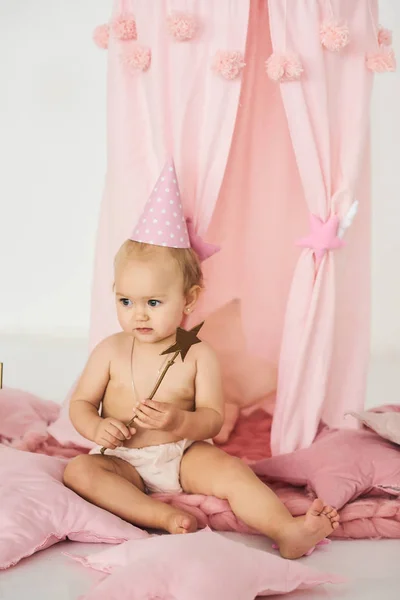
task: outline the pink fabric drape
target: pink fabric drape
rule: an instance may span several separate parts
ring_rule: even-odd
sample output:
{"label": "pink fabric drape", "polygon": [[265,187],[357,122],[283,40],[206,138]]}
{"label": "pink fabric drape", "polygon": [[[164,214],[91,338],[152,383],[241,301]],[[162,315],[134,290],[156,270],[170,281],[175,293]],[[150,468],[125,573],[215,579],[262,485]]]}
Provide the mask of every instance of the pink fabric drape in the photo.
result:
{"label": "pink fabric drape", "polygon": [[[211,69],[215,53],[219,50],[245,51],[249,8],[249,0],[220,0],[218,4],[203,0],[156,2],[144,0],[115,0],[113,16],[131,14],[136,19],[137,41],[125,42],[110,39],[108,54],[108,166],[97,240],[91,310],[90,347],[119,329],[116,319],[112,290],[113,276],[113,258],[120,244],[128,237],[148,197],[168,155],[172,154],[177,170],[185,213],[192,217],[197,230],[201,235],[206,231],[213,213],[223,178],[235,123],[241,84],[241,79],[226,80]],[[170,37],[166,23],[167,15],[177,9],[193,14],[199,25],[199,33],[190,41],[179,43]],[[138,45],[145,46],[151,50],[151,65],[147,72],[129,72],[119,59],[122,53]]]}
{"label": "pink fabric drape", "polygon": [[[222,247],[222,251],[204,263],[206,290],[187,326],[207,318],[201,336],[215,346],[221,358],[231,430],[239,408],[271,400],[276,384],[276,369],[281,352],[278,404],[274,415],[273,453],[286,452],[312,442],[320,417],[333,426],[340,424],[345,410],[358,410],[362,405],[368,349],[369,299],[369,227],[368,101],[372,75],[365,70],[364,57],[374,40],[366,2],[361,0],[332,2],[333,10],[349,21],[352,43],[342,54],[328,54],[319,44],[319,26],[328,4],[319,0],[288,1],[287,42],[300,55],[305,71],[300,83],[275,84],[265,74],[265,62],[272,52],[267,1],[255,0],[248,1],[240,0],[174,2],[116,1],[114,15],[127,7],[137,19],[138,43],[150,47],[153,59],[148,72],[128,75],[119,61],[120,45],[112,39],[109,50],[108,87],[108,169],[100,219],[94,273],[90,345],[118,330],[112,293],[113,257],[121,242],[127,238],[148,197],[168,150],[173,151],[186,212],[191,212],[199,232]],[[308,232],[308,209],[326,219],[332,208],[342,217],[355,198],[361,202],[358,215],[345,237],[346,248],[325,257],[316,276],[311,250],[300,253],[294,242]],[[183,8],[197,17],[201,26],[199,37],[184,43],[170,41],[165,26],[166,11]],[[222,80],[209,69],[216,50],[244,50],[247,32],[245,67],[241,78],[233,81]],[[284,26],[284,0],[274,0],[269,5],[274,51],[283,52]]]}
{"label": "pink fabric drape", "polygon": [[307,213],[279,89],[265,74],[265,62],[272,51],[269,33],[268,7],[264,0],[251,0],[250,14],[240,102],[229,158],[221,190],[208,233],[209,237],[221,245],[224,250],[204,264],[206,290],[189,325],[207,319],[201,335],[217,349],[222,365],[226,404],[226,420],[221,439],[225,440],[233,427],[239,410],[261,403],[272,413],[276,386],[276,379],[286,302],[294,267],[299,253],[293,242],[298,232],[307,226]]}
{"label": "pink fabric drape", "polygon": [[[358,410],[363,406],[368,352],[368,323],[369,293],[367,284],[369,268],[368,245],[366,236],[368,217],[368,145],[369,111],[372,77],[365,64],[366,53],[376,48],[376,2],[363,0],[302,1],[272,0],[269,5],[272,45],[275,53],[295,52],[303,63],[304,72],[300,81],[280,83],[280,89],[308,210],[325,221],[334,213],[343,219],[356,199],[360,204],[360,211],[345,237],[347,248],[326,253],[317,270],[312,250],[303,250],[296,267],[287,306],[280,361],[278,392],[272,431],[272,450],[274,454],[289,452],[312,443],[321,417],[332,427],[345,426],[344,410]],[[320,43],[319,30],[322,19],[332,17],[332,12],[336,20],[348,22],[351,39],[349,46],[337,53],[327,51]],[[356,233],[357,219],[364,223]],[[298,231],[298,237],[308,233]]]}

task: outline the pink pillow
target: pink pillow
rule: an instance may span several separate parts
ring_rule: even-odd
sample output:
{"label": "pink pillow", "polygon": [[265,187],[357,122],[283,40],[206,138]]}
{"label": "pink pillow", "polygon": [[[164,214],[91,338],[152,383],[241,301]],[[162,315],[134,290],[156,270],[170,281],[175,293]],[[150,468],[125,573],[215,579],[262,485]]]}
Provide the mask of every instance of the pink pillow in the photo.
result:
{"label": "pink pillow", "polygon": [[148,537],[147,533],[84,500],[63,485],[62,479],[66,461],[52,457],[25,452],[0,445],[0,496],[1,500],[0,513],[0,569],[4,569],[17,563],[23,558],[32,554],[36,551],[46,548],[67,537],[72,540],[87,542],[121,543],[126,540]]}
{"label": "pink pillow", "polygon": [[388,411],[390,412],[380,412],[380,413],[368,411],[364,411],[360,413],[350,412],[352,413],[347,413],[358,419],[363,424],[374,431],[383,438],[388,440],[400,446],[400,412]]}
{"label": "pink pillow", "polygon": [[66,446],[70,446],[71,444],[80,448],[84,448],[89,450],[95,447],[95,443],[85,438],[78,433],[74,427],[69,417],[69,408],[70,400],[75,388],[76,382],[74,384],[66,397],[62,406],[59,417],[48,427],[47,432],[60,444]]}
{"label": "pink pillow", "polygon": [[37,433],[47,437],[46,430],[47,426],[55,420],[58,416],[61,408],[56,404],[52,402],[43,400],[27,392],[21,390],[5,388],[0,391],[0,440],[6,438],[10,440],[15,439],[22,438],[28,431]]}
{"label": "pink pillow", "polygon": [[263,460],[251,466],[255,473],[272,481],[281,481],[297,486],[309,486],[323,501],[340,509],[347,503],[376,488],[398,496],[400,492],[400,454],[399,449],[379,437],[374,432],[363,430],[339,430],[325,433],[308,448],[298,450],[292,453]]}
{"label": "pink pillow", "polygon": [[288,561],[264,551],[251,548],[206,529],[200,532],[178,536],[162,535],[139,541],[130,541],[115,548],[85,557],[73,557],[85,565],[111,574],[85,596],[83,600],[205,600],[253,600],[258,595],[268,595],[287,593],[297,589],[311,588],[319,584],[344,582],[341,578],[317,571],[297,562]]}

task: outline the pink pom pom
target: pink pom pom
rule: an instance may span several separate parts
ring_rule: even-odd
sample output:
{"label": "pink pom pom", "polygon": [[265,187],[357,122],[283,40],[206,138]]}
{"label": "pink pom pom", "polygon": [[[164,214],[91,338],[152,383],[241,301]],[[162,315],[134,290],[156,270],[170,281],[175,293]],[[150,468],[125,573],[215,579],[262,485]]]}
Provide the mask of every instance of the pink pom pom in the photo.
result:
{"label": "pink pom pom", "polygon": [[303,72],[303,68],[298,56],[294,54],[280,55],[273,53],[266,62],[266,70],[269,78],[277,82],[292,81],[300,79]]}
{"label": "pink pom pom", "polygon": [[331,51],[337,52],[347,46],[350,40],[349,30],[346,22],[341,24],[331,20],[327,20],[322,23],[320,30],[320,39],[323,46],[327,49]]}
{"label": "pink pom pom", "polygon": [[122,53],[120,56],[122,63],[127,66],[130,70],[135,71],[145,71],[149,68],[151,61],[151,50],[147,47],[137,45],[132,48],[130,48]]}
{"label": "pink pom pom", "polygon": [[392,32],[388,29],[381,27],[379,27],[378,34],[378,41],[379,45],[390,46],[392,43]]}
{"label": "pink pom pom", "polygon": [[187,41],[193,38],[196,33],[198,27],[197,22],[194,16],[190,14],[186,13],[171,13],[167,18],[167,24],[168,30],[172,37],[177,41]]}
{"label": "pink pom pom", "polygon": [[380,52],[372,54],[368,54],[366,60],[367,68],[372,71],[377,73],[390,72],[394,72],[396,69],[396,58],[393,49],[382,46]]}
{"label": "pink pom pom", "polygon": [[292,54],[286,57],[285,73],[285,77],[288,81],[299,80],[303,71],[303,68],[299,59],[296,55]]}
{"label": "pink pom pom", "polygon": [[236,78],[240,75],[241,71],[245,65],[243,54],[238,51],[218,51],[215,55],[213,60],[212,67],[215,73],[216,73],[228,80],[232,80]]}
{"label": "pink pom pom", "polygon": [[125,41],[128,40],[136,40],[137,38],[136,21],[131,17],[126,18],[124,17],[119,17],[113,21],[112,26],[113,31],[114,35],[117,39]]}
{"label": "pink pom pom", "polygon": [[271,79],[274,81],[281,81],[285,74],[285,57],[282,55],[272,54],[266,62],[266,70],[269,77]]}
{"label": "pink pom pom", "polygon": [[97,27],[96,27],[93,33],[93,39],[95,43],[98,47],[102,49],[106,49],[108,48],[109,36],[109,26],[108,24],[104,24]]}

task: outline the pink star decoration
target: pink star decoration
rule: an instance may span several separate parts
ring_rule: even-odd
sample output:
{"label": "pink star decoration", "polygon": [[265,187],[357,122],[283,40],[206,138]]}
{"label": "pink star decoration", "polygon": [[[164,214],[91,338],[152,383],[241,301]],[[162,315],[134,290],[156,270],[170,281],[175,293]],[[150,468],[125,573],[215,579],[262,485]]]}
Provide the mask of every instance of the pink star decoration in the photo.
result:
{"label": "pink star decoration", "polygon": [[319,217],[313,214],[310,214],[310,220],[311,232],[308,236],[301,239],[297,242],[298,246],[311,249],[314,253],[316,261],[316,265],[318,266],[326,252],[332,250],[340,248],[345,244],[337,235],[340,221],[337,215],[332,215],[326,222],[322,221]]}

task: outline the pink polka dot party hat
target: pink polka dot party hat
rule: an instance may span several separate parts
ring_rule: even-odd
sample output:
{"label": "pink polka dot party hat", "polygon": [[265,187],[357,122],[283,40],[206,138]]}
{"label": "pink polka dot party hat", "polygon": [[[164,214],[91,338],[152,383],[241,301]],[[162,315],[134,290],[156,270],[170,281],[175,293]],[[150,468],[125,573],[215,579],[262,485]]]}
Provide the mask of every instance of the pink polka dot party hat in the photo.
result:
{"label": "pink polka dot party hat", "polygon": [[130,238],[133,241],[160,246],[178,248],[192,248],[198,255],[202,262],[220,250],[219,247],[205,242],[196,233],[191,218],[185,218],[182,203],[175,167],[172,159],[168,159],[147,202]]}

